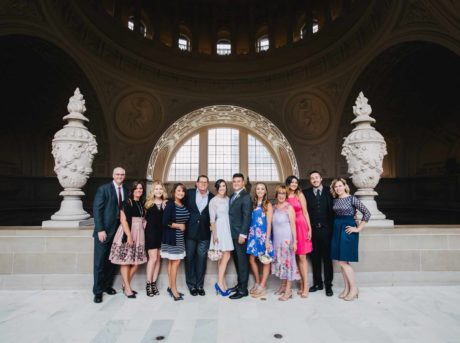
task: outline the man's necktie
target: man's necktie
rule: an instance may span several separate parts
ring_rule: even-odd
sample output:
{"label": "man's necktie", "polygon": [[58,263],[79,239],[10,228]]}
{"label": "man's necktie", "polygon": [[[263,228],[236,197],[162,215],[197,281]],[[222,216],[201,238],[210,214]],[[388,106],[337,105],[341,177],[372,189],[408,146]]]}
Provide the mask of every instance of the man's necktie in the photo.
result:
{"label": "man's necktie", "polygon": [[316,191],[316,197],[319,202],[321,194],[321,193],[319,189]]}
{"label": "man's necktie", "polygon": [[122,205],[122,201],[121,188],[122,187],[118,186],[118,208],[121,209]]}

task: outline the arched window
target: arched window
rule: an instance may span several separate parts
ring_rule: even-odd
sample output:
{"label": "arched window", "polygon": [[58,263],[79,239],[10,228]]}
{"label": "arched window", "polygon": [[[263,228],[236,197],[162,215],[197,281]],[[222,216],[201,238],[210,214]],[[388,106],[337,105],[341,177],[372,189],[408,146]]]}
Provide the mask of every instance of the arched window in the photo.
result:
{"label": "arched window", "polygon": [[191,51],[191,45],[190,40],[186,35],[182,34],[180,34],[178,40],[178,47],[180,50],[187,51]]}
{"label": "arched window", "polygon": [[187,181],[194,180],[199,174],[199,135],[197,134],[185,142],[176,153],[174,158],[171,163],[168,174],[168,181]]}
{"label": "arched window", "polygon": [[317,19],[313,19],[312,29],[312,33],[314,34],[318,32],[319,30],[319,23]]}
{"label": "arched window", "polygon": [[[128,29],[132,31],[134,31],[134,17],[130,16],[128,20]],[[140,24],[140,32],[142,35],[142,36],[146,37],[147,31],[146,32],[146,27],[141,21]]]}
{"label": "arched window", "polygon": [[263,35],[257,39],[256,51],[258,52],[262,52],[270,50],[269,49],[269,40],[268,35]]}
{"label": "arched window", "polygon": [[[314,18],[312,21],[312,23],[311,32],[314,34],[318,32],[319,30],[319,24],[318,20]],[[304,24],[301,26],[300,33],[300,39],[304,39],[307,35],[307,29],[306,24]]]}
{"label": "arched window", "polygon": [[231,53],[231,43],[229,39],[219,39],[217,42],[217,51],[216,51],[218,55],[230,55]]}
{"label": "arched window", "polygon": [[235,172],[240,172],[249,177],[251,181],[260,181],[278,183],[289,175],[299,175],[297,162],[292,148],[284,135],[274,124],[264,117],[248,109],[230,105],[216,105],[201,108],[187,114],[180,118],[164,132],[153,149],[149,161],[146,175],[148,180],[160,179],[168,183],[179,181],[193,183],[198,175],[206,173],[212,182],[219,178],[230,180]]}

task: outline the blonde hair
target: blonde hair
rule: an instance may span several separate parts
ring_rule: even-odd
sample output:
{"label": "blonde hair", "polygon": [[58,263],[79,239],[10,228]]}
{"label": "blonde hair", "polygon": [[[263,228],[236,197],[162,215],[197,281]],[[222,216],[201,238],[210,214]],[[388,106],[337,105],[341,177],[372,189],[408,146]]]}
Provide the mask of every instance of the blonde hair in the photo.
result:
{"label": "blonde hair", "polygon": [[334,189],[335,185],[337,182],[341,182],[344,186],[344,189],[347,194],[350,194],[350,189],[345,179],[341,178],[337,178],[333,180],[330,186],[330,193],[331,193],[333,198],[337,198],[338,195],[337,194]]}
{"label": "blonde hair", "polygon": [[281,190],[284,190],[286,194],[286,198],[287,196],[287,187],[284,185],[281,184],[277,186],[275,190],[275,197],[277,200],[278,194]]}
{"label": "blonde hair", "polygon": [[258,197],[256,191],[257,186],[259,185],[263,185],[265,189],[265,194],[262,200],[262,209],[264,213],[267,213],[268,207],[270,203],[269,199],[268,198],[268,190],[266,184],[262,182],[257,182],[254,188],[253,207],[253,209],[257,208],[258,202]]}
{"label": "blonde hair", "polygon": [[153,206],[155,198],[154,193],[155,186],[159,185],[162,187],[163,193],[161,198],[163,201],[167,199],[167,192],[163,183],[157,180],[152,183],[151,190],[146,199],[145,205],[144,205],[146,209],[150,208]]}

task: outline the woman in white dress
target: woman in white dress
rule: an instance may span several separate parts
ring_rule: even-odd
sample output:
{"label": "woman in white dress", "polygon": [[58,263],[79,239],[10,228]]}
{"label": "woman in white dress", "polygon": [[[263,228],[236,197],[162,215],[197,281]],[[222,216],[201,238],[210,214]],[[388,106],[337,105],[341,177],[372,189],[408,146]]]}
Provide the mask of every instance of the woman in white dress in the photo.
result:
{"label": "woman in white dress", "polygon": [[209,206],[210,219],[212,235],[209,249],[222,251],[222,256],[218,263],[218,280],[215,284],[216,293],[227,297],[229,294],[225,280],[225,273],[228,262],[230,258],[230,251],[234,250],[233,242],[231,235],[229,217],[229,199],[227,195],[227,184],[222,178],[216,181],[215,186],[217,193],[215,197],[210,201]]}

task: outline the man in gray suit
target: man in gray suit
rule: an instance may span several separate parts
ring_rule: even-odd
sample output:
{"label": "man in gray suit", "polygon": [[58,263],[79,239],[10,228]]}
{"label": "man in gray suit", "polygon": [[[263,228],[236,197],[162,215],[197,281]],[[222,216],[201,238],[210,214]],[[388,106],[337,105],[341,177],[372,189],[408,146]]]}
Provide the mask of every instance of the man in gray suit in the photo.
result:
{"label": "man in gray suit", "polygon": [[116,290],[112,288],[116,266],[109,261],[109,256],[113,240],[118,227],[120,224],[120,211],[123,201],[128,198],[128,191],[123,185],[125,178],[125,169],[118,167],[113,170],[113,181],[98,187],[93,204],[93,213],[95,225],[93,236],[94,238],[94,284],[93,288],[94,302],[98,303],[102,302],[102,294],[105,292],[111,295],[116,294]]}
{"label": "man in gray suit", "polygon": [[248,295],[248,286],[249,268],[248,257],[246,251],[246,242],[251,219],[252,205],[249,193],[244,189],[244,174],[238,173],[233,175],[233,190],[234,192],[230,198],[229,214],[231,231],[232,238],[234,246],[233,256],[238,278],[238,284],[228,290],[231,292],[236,292],[230,296],[230,299],[239,299]]}

